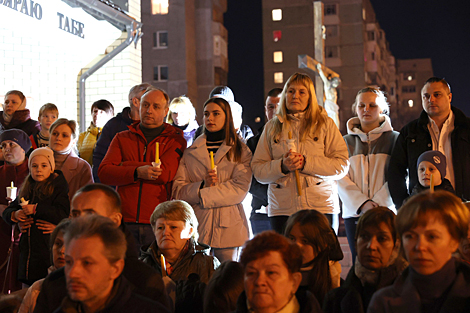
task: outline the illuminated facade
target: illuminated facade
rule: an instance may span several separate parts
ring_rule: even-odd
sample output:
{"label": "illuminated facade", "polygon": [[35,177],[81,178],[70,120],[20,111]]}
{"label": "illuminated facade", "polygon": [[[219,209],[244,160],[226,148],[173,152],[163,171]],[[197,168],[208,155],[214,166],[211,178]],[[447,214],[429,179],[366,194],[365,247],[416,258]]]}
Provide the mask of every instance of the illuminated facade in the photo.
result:
{"label": "illuminated facade", "polygon": [[223,15],[227,8],[227,0],[209,0],[205,1],[195,0],[142,0],[142,18],[144,35],[142,39],[142,80],[167,91],[171,98],[187,94],[196,108],[198,119],[202,119],[202,106],[214,86],[227,84],[228,65],[227,46],[227,31],[223,24]]}
{"label": "illuminated facade", "polygon": [[[10,1],[2,0],[0,4],[0,83],[2,87],[0,94],[0,103],[3,103],[3,96],[8,90],[15,89],[21,90],[27,97],[27,106],[31,112],[31,117],[36,120],[40,106],[48,102],[56,104],[62,117],[78,120],[78,83],[79,75],[122,42],[126,38],[126,34],[106,21],[97,19],[78,7],[73,8],[61,0]],[[136,47],[132,44],[87,79],[86,84],[86,124],[91,121],[90,112],[91,104],[98,99],[107,99],[115,106],[115,112],[120,112],[123,107],[128,105],[127,97],[130,87],[141,82],[141,49],[139,41]],[[117,0],[115,2],[125,5],[125,10],[138,21],[140,20],[140,0]]]}

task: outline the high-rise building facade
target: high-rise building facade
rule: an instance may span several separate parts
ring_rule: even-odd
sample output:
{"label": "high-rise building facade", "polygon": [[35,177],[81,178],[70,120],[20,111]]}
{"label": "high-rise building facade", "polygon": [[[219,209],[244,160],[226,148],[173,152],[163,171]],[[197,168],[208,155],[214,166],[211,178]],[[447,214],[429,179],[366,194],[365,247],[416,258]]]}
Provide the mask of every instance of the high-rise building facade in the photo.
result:
{"label": "high-rise building facade", "polygon": [[[384,33],[376,19],[374,10],[369,0],[323,0],[323,25],[325,25],[325,65],[340,75],[342,83],[338,88],[338,104],[340,108],[340,118],[341,130],[345,131],[345,123],[353,114],[351,108],[358,90],[369,85],[377,86],[387,93],[387,98],[393,107],[397,102],[397,83],[395,59],[391,53]],[[297,0],[288,2],[280,0],[263,0],[263,32],[265,93],[274,87],[282,87],[289,76],[295,72],[305,72],[313,78],[315,74],[311,71],[298,69],[297,56],[304,54],[314,57],[314,27],[320,27],[314,21],[314,5],[312,0]]]}
{"label": "high-rise building facade", "polygon": [[417,118],[422,111],[421,89],[427,79],[433,76],[431,59],[408,59],[404,60],[397,60],[397,80],[400,97],[395,108],[392,108],[392,116],[400,116],[394,122],[394,128],[399,130],[409,122]]}
{"label": "high-rise building facade", "polygon": [[223,14],[227,8],[226,0],[141,0],[143,29],[144,35],[142,39],[142,80],[167,91],[171,99],[184,94],[190,98],[197,111],[198,118],[202,118],[202,105],[215,85],[227,85],[228,62],[227,49],[227,31],[223,24]]}

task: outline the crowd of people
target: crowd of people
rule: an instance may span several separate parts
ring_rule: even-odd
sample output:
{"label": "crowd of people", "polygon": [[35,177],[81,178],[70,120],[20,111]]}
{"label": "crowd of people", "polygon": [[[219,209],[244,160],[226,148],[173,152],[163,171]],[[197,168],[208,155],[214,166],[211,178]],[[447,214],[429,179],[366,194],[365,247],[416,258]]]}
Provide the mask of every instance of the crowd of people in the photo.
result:
{"label": "crowd of people", "polygon": [[[423,113],[399,132],[393,130],[386,95],[375,86],[358,90],[352,109],[356,116],[347,121],[347,133],[343,138],[335,123],[318,103],[313,83],[308,75],[295,73],[287,81],[283,89],[275,88],[268,93],[265,105],[266,123],[256,136],[242,120],[242,107],[227,86],[216,86],[203,106],[203,124],[199,127],[191,100],[184,95],[171,100],[165,91],[146,84],[135,85],[129,92],[129,105],[114,117],[114,106],[105,99],[94,102],[91,109],[93,120],[85,133],[77,134],[75,121],[59,117],[59,108],[50,102],[41,107],[37,121],[31,119],[24,94],[15,90],[7,92],[0,118],[0,214],[0,282],[2,289],[0,312],[253,312],[257,313],[364,312],[464,312],[470,311],[470,239],[468,201],[470,194],[470,119],[451,104],[451,88],[445,80],[433,77],[426,81],[422,89]],[[341,279],[343,253],[337,235],[340,211],[344,221],[353,264],[345,280]],[[247,219],[242,203],[248,193],[253,194],[251,216]]]}

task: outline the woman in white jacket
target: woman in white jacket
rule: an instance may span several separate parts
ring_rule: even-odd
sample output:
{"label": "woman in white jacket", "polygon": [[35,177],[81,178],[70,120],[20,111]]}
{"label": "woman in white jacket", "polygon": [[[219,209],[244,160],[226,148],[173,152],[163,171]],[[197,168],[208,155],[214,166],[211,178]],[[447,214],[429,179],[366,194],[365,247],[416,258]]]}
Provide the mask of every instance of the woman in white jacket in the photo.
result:
{"label": "woman in white jacket", "polygon": [[252,161],[252,167],[255,177],[260,183],[269,184],[268,193],[268,214],[273,229],[283,234],[286,221],[291,214],[303,209],[314,209],[326,215],[333,227],[337,230],[337,214],[340,212],[336,181],[344,176],[347,172],[349,163],[346,145],[332,119],[328,117],[324,109],[318,105],[312,80],[307,74],[295,73],[287,81],[282,92],[277,116],[267,123],[261,136]]}
{"label": "woman in white jacket", "polygon": [[[204,105],[204,120],[203,135],[199,136],[190,147],[185,150],[173,183],[173,197],[187,202],[193,207],[199,223],[199,242],[209,245],[213,254],[222,262],[229,260],[238,261],[239,248],[248,238],[248,229],[246,217],[241,203],[249,190],[252,172],[250,167],[251,153],[247,146],[239,139],[234,128],[231,110],[228,102],[221,98],[210,98]],[[213,151],[215,169],[211,169],[210,151]]]}
{"label": "woman in white jacket", "polygon": [[351,164],[348,173],[339,183],[339,194],[343,204],[342,215],[345,221],[345,227],[348,241],[354,261],[356,255],[355,244],[355,235],[356,227],[359,216],[372,208],[379,206],[387,207],[396,212],[389,191],[385,175],[394,145],[399,133],[393,130],[390,120],[386,114],[388,110],[387,100],[383,92],[374,87],[367,87],[360,90],[352,107],[352,111],[358,115],[347,122],[348,134],[344,136],[348,149]]}

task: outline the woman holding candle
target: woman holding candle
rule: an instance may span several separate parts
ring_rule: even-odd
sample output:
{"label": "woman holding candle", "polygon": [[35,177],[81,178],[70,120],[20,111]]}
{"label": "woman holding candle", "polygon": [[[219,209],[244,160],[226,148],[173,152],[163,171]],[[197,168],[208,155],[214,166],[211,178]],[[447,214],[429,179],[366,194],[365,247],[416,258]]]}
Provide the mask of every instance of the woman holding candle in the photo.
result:
{"label": "woman holding candle", "polygon": [[93,182],[91,168],[89,164],[75,153],[75,146],[77,139],[76,132],[76,122],[73,120],[69,120],[64,118],[60,118],[53,123],[50,128],[50,147],[54,152],[54,157],[57,170],[61,170],[65,177],[69,186],[69,197],[71,201],[76,191],[82,187]]}
{"label": "woman holding candle", "polygon": [[[249,189],[251,178],[251,170],[249,165],[252,153],[238,137],[234,128],[230,106],[227,101],[221,98],[210,98],[204,105],[204,119],[203,134],[194,141],[191,147],[186,149],[174,180],[173,189],[173,198],[185,200],[193,207],[199,222],[198,227],[200,242],[212,247],[212,254],[222,262],[228,260],[238,260],[239,247],[248,239],[248,227],[243,208],[241,203],[245,197]],[[214,165],[211,164],[211,151],[213,155]]]}
{"label": "woman holding candle", "polygon": [[[337,230],[337,214],[340,210],[337,189],[336,180],[341,179],[347,172],[349,163],[348,158],[348,151],[339,131],[332,119],[328,117],[326,111],[318,105],[312,80],[306,74],[296,73],[289,78],[285,85],[282,93],[277,116],[267,123],[261,136],[252,161],[252,166],[255,178],[261,183],[268,184],[268,214],[273,229],[280,233],[284,232],[285,223],[290,215],[302,209],[314,209],[326,215],[333,227]],[[292,136],[290,140],[289,132]]]}

